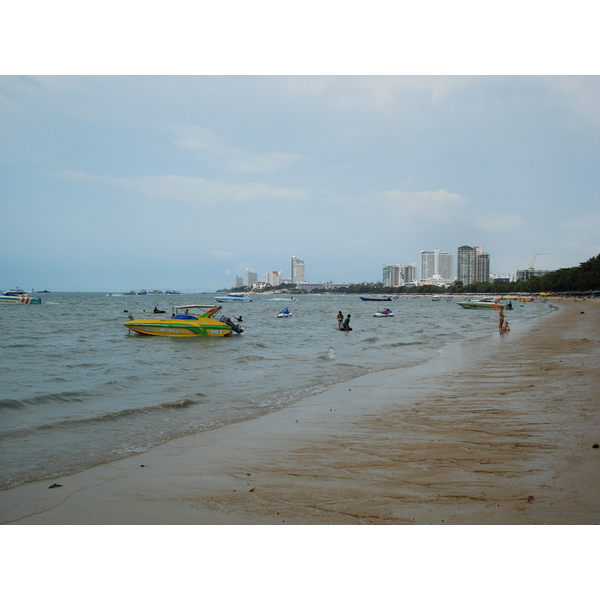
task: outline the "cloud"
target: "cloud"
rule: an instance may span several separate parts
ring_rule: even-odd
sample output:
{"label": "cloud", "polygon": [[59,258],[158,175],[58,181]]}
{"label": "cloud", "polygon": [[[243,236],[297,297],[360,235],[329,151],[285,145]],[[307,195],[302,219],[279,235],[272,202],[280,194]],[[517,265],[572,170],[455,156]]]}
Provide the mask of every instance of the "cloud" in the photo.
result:
{"label": "cloud", "polygon": [[500,213],[491,213],[483,217],[475,217],[471,220],[476,228],[484,231],[495,232],[510,232],[519,230],[524,228],[525,224],[524,220],[519,216],[514,214]]}
{"label": "cloud", "polygon": [[56,173],[55,177],[59,179],[79,181],[85,181],[92,182],[97,181],[101,182],[106,179],[101,177],[92,175],[86,172],[80,171],[62,171]]}
{"label": "cloud", "polygon": [[578,219],[570,219],[565,221],[562,227],[564,231],[565,241],[563,245],[570,251],[576,252],[580,252],[582,256],[588,255],[588,257],[594,256],[600,253],[600,215],[599,211]]}
{"label": "cloud", "polygon": [[199,206],[219,202],[233,202],[237,203],[258,202],[278,202],[285,201],[295,203],[301,203],[307,201],[311,198],[311,191],[307,189],[277,186],[255,182],[240,184],[213,179],[171,175],[145,177],[117,178],[103,177],[77,171],[64,171],[57,174],[57,178],[101,183],[139,192],[148,197],[168,199]]}
{"label": "cloud", "polygon": [[560,115],[570,123],[577,124],[580,128],[600,127],[600,79],[596,76],[579,76],[577,77],[544,77],[543,80],[547,87],[553,92],[550,96]]}
{"label": "cloud", "polygon": [[455,221],[459,216],[463,214],[468,203],[467,199],[459,194],[441,189],[436,191],[427,190],[418,192],[408,192],[401,190],[388,190],[375,194],[374,201],[385,203],[386,211],[398,217],[414,219],[432,224],[444,223],[449,224]]}
{"label": "cloud", "polygon": [[209,160],[219,162],[228,171],[239,173],[273,172],[290,167],[295,163],[307,158],[301,154],[285,152],[253,152],[249,150],[232,146],[222,137],[207,128],[198,126],[177,127],[175,131],[178,136],[173,143],[178,147],[196,151]]}

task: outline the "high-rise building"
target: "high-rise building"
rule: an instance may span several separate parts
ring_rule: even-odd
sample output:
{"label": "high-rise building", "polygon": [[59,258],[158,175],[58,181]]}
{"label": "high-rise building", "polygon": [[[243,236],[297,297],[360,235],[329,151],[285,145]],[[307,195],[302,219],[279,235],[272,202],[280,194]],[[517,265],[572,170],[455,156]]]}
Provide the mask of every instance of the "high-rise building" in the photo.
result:
{"label": "high-rise building", "polygon": [[257,283],[257,277],[258,277],[257,273],[253,272],[252,272],[248,269],[246,269],[246,279],[245,283],[246,287],[250,288],[255,284]]}
{"label": "high-rise building", "polygon": [[400,264],[396,265],[383,265],[383,286],[387,287],[398,286],[413,285],[416,280],[416,265],[403,265]]}
{"label": "high-rise building", "polygon": [[490,258],[489,254],[484,252],[484,246],[462,246],[458,248],[457,257],[457,279],[466,285],[475,282],[485,282],[489,281],[490,271]]}
{"label": "high-rise building", "polygon": [[453,276],[453,256],[451,253],[443,252],[436,248],[433,252],[429,251],[421,251],[421,281],[437,279],[451,279]]}
{"label": "high-rise building", "polygon": [[291,265],[291,277],[292,283],[305,282],[305,265],[304,260],[296,258],[295,256],[292,256]]}
{"label": "high-rise building", "polygon": [[475,269],[475,281],[482,282],[490,282],[490,257],[488,253],[483,252],[483,247],[481,247],[481,251],[477,254]]}
{"label": "high-rise building", "polygon": [[234,282],[233,286],[234,288],[238,288],[243,287],[244,283],[244,282],[242,278],[238,276],[235,276],[234,278]]}
{"label": "high-rise building", "polygon": [[400,265],[383,265],[383,273],[382,282],[384,287],[399,286],[401,285],[400,280]]}
{"label": "high-rise building", "polygon": [[416,285],[417,281],[417,269],[416,264],[412,264],[408,265],[400,265],[400,274],[404,285]]}
{"label": "high-rise building", "polygon": [[277,286],[281,285],[281,271],[272,271],[271,274],[270,282],[272,286]]}
{"label": "high-rise building", "polygon": [[457,255],[457,280],[461,281],[465,286],[475,281],[475,263],[477,254],[475,249],[469,246],[462,246],[458,248]]}

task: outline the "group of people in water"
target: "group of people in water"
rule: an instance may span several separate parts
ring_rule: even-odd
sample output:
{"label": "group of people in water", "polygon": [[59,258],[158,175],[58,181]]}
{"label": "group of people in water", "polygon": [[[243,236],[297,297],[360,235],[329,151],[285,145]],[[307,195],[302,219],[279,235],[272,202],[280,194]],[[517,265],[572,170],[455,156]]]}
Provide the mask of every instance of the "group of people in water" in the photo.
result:
{"label": "group of people in water", "polygon": [[352,331],[352,329],[349,325],[351,316],[349,313],[345,319],[343,313],[339,311],[337,316],[338,326],[341,331]]}
{"label": "group of people in water", "polygon": [[[345,319],[342,311],[339,311],[337,316],[338,326],[341,331],[352,331],[352,329],[349,325],[351,316],[349,313]],[[501,334],[510,331],[508,321],[505,321],[504,314],[504,309],[500,309],[499,316],[499,323],[498,327]]]}
{"label": "group of people in water", "polygon": [[[349,313],[345,319],[342,311],[339,311],[337,317],[339,330],[344,331],[351,331],[350,322],[351,315]],[[508,321],[505,321],[504,314],[504,309],[502,308],[499,313],[499,322],[498,326],[500,334],[510,331]],[[159,310],[156,306],[154,309],[154,313],[164,313],[164,310]],[[234,316],[233,318],[240,322],[243,320],[241,315],[238,317]],[[289,309],[285,308],[281,311],[289,313]],[[185,314],[188,314],[187,309]]]}

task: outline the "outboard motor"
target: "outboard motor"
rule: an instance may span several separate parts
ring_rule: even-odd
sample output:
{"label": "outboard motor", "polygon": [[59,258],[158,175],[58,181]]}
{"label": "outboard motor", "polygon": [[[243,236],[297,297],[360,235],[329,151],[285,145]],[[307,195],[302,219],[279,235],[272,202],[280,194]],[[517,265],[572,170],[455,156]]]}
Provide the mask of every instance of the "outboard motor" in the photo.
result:
{"label": "outboard motor", "polygon": [[231,327],[233,331],[239,334],[243,332],[244,330],[242,327],[234,323],[233,323],[231,319],[223,315],[220,319],[221,322],[225,323]]}

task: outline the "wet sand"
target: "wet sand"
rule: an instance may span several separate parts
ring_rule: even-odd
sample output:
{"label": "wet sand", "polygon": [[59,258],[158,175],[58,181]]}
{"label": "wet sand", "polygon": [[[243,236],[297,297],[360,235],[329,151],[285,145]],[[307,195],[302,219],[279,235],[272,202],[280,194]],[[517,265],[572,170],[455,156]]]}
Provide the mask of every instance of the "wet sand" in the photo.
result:
{"label": "wet sand", "polygon": [[370,374],[339,385],[271,415],[175,440],[145,453],[54,480],[34,482],[0,492],[0,522],[6,524],[437,524],[488,525],[499,524],[598,524],[600,520],[600,449],[592,446],[600,443],[600,300],[561,300],[548,302],[548,315],[529,326],[469,342],[450,343],[435,359],[422,366]]}

